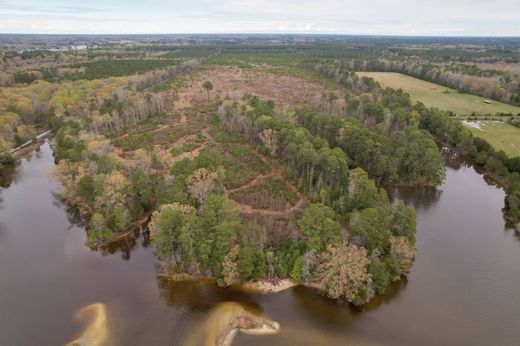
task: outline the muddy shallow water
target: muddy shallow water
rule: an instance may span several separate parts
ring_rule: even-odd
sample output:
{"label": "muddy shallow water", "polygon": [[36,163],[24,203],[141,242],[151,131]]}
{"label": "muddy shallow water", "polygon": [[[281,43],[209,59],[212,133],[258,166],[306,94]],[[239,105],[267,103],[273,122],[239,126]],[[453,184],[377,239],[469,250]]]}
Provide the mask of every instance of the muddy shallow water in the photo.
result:
{"label": "muddy shallow water", "polygon": [[0,274],[0,345],[62,345],[77,338],[85,327],[86,322],[76,320],[73,316],[84,307],[96,303],[105,303],[110,345],[180,345],[186,338],[186,331],[203,331],[202,322],[219,303],[230,301],[240,302],[248,311],[254,311],[280,323],[280,333],[268,336],[237,335],[234,345],[295,345],[366,344],[425,345],[468,344],[475,345],[520,345],[520,240],[513,230],[506,227],[502,215],[504,192],[489,183],[471,167],[461,163],[449,163],[446,183],[436,190],[399,188],[391,190],[391,196],[402,198],[407,204],[416,208],[418,225],[416,262],[407,280],[392,287],[386,296],[377,299],[362,311],[343,304],[336,304],[316,294],[313,290],[299,287],[272,295],[258,295],[233,289],[220,289],[209,283],[166,283],[156,280],[153,251],[141,236],[109,249],[93,251],[84,245],[85,231],[74,212],[62,205],[56,195],[59,185],[48,178],[48,174],[54,164],[50,147],[46,144],[14,169],[4,170],[0,178]]}

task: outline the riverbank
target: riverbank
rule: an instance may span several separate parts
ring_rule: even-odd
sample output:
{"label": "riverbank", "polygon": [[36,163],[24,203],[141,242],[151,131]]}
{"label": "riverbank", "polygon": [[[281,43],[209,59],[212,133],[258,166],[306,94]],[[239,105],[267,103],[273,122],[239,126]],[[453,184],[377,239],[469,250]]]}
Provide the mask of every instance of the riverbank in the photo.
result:
{"label": "riverbank", "polygon": [[15,164],[15,161],[29,156],[43,144],[48,137],[52,130],[47,130],[34,138],[34,140],[30,140],[19,146],[6,152],[0,153],[0,169],[1,169],[7,166]]}
{"label": "riverbank", "polygon": [[292,288],[298,285],[291,280],[287,279],[283,279],[276,282],[273,282],[265,280],[261,280],[252,282],[247,282],[239,286],[246,289],[256,291],[263,294],[280,292]]}
{"label": "riverbank", "polygon": [[14,160],[19,159],[27,156],[32,154],[32,152],[42,145],[52,132],[52,128],[38,135],[32,140],[26,142],[16,148],[12,149],[10,153]]}
{"label": "riverbank", "polygon": [[[298,284],[289,279],[282,279],[275,282],[267,280],[262,280],[247,282],[231,286],[234,287],[260,294],[276,293],[298,286]],[[195,281],[206,282],[216,282],[215,278],[204,276],[197,276],[185,273],[181,273],[169,274],[164,270],[158,272],[157,276],[162,279],[174,282],[190,281],[195,282]]]}
{"label": "riverbank", "polygon": [[[466,163],[472,166],[478,174],[482,175],[485,179],[489,179],[505,192],[507,196],[511,187],[507,176],[505,177],[491,171],[484,165],[477,163],[474,158],[472,158],[468,152],[459,148],[456,148],[449,143],[436,141],[443,155],[453,156],[453,158],[460,158]],[[508,207],[506,201],[503,210],[503,216],[507,223],[519,233],[520,233],[520,223],[508,214]]]}
{"label": "riverbank", "polygon": [[[302,286],[313,289],[321,293],[325,293],[325,288],[319,283],[313,282],[315,283],[300,284],[296,283],[290,279],[280,279],[275,281],[271,280],[262,280],[252,281],[230,286],[240,290],[262,295],[265,294],[278,293],[292,288],[298,286]],[[157,277],[172,282],[195,282],[216,283],[215,278],[204,276],[197,276],[185,273],[181,273],[169,274],[164,270],[158,272]]]}

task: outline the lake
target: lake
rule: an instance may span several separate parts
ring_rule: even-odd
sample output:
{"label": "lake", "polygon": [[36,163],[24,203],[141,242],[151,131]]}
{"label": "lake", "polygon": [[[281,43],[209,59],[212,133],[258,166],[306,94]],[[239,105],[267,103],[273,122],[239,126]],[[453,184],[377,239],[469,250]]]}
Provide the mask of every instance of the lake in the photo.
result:
{"label": "lake", "polygon": [[55,165],[51,149],[47,143],[16,167],[2,170],[0,196],[0,345],[62,345],[76,338],[86,325],[74,318],[77,311],[87,305],[99,302],[106,305],[111,345],[180,345],[190,331],[205,332],[201,321],[221,302],[233,301],[265,315],[281,324],[281,333],[270,336],[238,335],[233,345],[322,345],[339,344],[448,345],[520,345],[520,239],[513,230],[506,226],[502,214],[505,194],[466,163],[459,161],[448,162],[446,182],[437,189],[389,188],[391,198],[400,198],[416,209],[418,226],[416,262],[408,278],[390,288],[388,293],[360,310],[328,300],[309,288],[299,287],[271,295],[258,295],[238,289],[222,289],[209,282],[187,283],[162,282],[156,278],[155,256],[145,237],[137,233],[116,246],[94,251],[85,246],[85,231],[76,212],[64,205],[57,196],[59,184],[51,179],[49,173]]}

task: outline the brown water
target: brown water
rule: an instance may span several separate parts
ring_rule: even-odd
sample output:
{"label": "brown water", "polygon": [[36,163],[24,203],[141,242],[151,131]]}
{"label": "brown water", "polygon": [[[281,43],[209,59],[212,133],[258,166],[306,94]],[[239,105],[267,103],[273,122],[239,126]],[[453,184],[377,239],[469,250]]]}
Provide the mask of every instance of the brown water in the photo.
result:
{"label": "brown water", "polygon": [[505,227],[501,211],[504,199],[503,191],[489,184],[471,167],[461,164],[448,166],[446,183],[437,190],[395,189],[391,194],[416,208],[418,217],[417,258],[408,280],[392,287],[389,293],[362,311],[321,298],[313,290],[299,287],[276,294],[263,296],[230,289],[220,289],[209,283],[160,283],[155,276],[153,251],[140,235],[105,251],[92,251],[84,245],[85,233],[76,214],[63,206],[55,195],[59,185],[49,179],[47,173],[54,165],[50,147],[46,144],[14,169],[4,171],[0,179],[3,187],[0,192],[0,345],[61,345],[76,338],[86,326],[74,319],[75,313],[83,307],[98,302],[106,304],[111,343],[117,345],[179,345],[184,340],[186,330],[198,330],[209,311],[223,301],[238,301],[251,310],[259,311],[281,324],[281,333],[270,336],[238,335],[234,345],[320,345],[343,344],[446,345],[520,345],[520,242],[514,231]]}

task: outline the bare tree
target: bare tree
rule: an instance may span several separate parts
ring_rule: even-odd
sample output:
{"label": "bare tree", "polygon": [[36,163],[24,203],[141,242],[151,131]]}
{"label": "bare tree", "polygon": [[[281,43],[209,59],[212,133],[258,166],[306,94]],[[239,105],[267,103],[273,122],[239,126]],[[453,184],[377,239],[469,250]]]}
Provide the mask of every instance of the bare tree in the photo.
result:
{"label": "bare tree", "polygon": [[213,91],[213,84],[209,81],[205,81],[203,84],[203,88],[206,90],[207,94],[208,101],[209,103],[209,96],[212,89]]}
{"label": "bare tree", "polygon": [[278,148],[278,137],[277,132],[271,129],[265,129],[265,130],[259,133],[259,137],[264,145],[269,151],[272,157],[276,157],[277,152]]}
{"label": "bare tree", "polygon": [[201,168],[194,171],[186,180],[188,190],[193,197],[196,198],[199,204],[199,208],[202,209],[202,206],[213,190],[215,186],[215,181],[217,177],[217,173],[211,171],[205,168]]}

